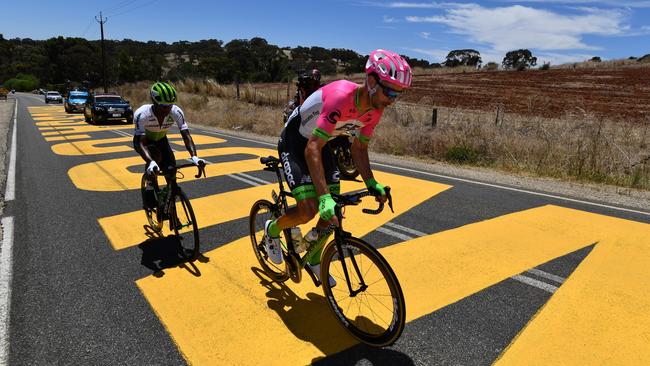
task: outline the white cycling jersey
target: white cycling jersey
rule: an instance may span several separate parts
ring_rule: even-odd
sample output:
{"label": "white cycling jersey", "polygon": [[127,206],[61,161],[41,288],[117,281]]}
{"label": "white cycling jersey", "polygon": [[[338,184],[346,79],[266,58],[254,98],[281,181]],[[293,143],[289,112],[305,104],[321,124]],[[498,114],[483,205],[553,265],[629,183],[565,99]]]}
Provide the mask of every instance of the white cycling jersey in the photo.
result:
{"label": "white cycling jersey", "polygon": [[177,106],[173,105],[170,112],[163,120],[162,124],[159,124],[157,118],[154,114],[152,108],[153,104],[146,104],[138,108],[134,113],[135,135],[144,135],[150,141],[157,141],[165,137],[170,127],[175,123],[178,127],[180,131],[189,129],[188,125],[186,124],[183,111]]}

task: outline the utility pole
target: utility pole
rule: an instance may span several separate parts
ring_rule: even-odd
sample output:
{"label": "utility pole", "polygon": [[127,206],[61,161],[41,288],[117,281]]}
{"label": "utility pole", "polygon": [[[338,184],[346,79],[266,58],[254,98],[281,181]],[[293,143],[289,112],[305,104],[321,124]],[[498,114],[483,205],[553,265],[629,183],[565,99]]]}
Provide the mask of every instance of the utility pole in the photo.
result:
{"label": "utility pole", "polygon": [[103,84],[104,92],[106,93],[108,92],[107,88],[106,75],[106,63],[105,50],[104,37],[103,24],[106,23],[107,19],[102,17],[102,12],[100,11],[99,19],[98,20],[96,16],[95,19],[100,25],[101,35],[101,40],[102,62],[102,72]]}

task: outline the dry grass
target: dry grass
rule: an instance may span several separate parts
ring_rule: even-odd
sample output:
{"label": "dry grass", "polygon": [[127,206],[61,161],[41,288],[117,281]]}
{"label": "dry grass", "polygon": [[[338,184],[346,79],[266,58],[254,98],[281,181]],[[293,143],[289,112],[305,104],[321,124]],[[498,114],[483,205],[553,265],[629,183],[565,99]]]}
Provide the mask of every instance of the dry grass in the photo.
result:
{"label": "dry grass", "polygon": [[[570,115],[555,119],[508,114],[497,117],[496,113],[445,108],[438,108],[437,128],[431,128],[432,109],[425,99],[418,104],[399,103],[387,109],[371,143],[372,151],[462,164],[483,166],[520,173],[605,183],[650,190],[650,162],[641,162],[647,155],[650,142],[650,120],[643,123],[609,121],[586,114]],[[190,122],[229,129],[249,131],[263,135],[278,136],[282,128],[281,112],[286,98],[286,84],[273,84],[267,87],[248,85],[240,86],[240,100],[235,100],[235,86],[224,86],[209,82],[199,82],[190,80],[174,84],[181,94],[179,102]],[[119,90],[135,107],[148,102],[148,88],[150,83],[143,82],[124,86]]]}

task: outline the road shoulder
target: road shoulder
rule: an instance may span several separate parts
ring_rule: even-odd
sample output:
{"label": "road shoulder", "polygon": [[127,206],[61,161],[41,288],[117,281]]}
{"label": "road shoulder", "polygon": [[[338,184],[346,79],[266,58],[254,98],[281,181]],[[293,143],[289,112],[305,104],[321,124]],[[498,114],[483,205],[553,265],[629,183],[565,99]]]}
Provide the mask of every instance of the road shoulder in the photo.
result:
{"label": "road shoulder", "polygon": [[6,168],[8,145],[8,134],[13,115],[16,98],[8,97],[6,101],[0,101],[0,185],[3,189],[0,192],[0,215],[2,215],[5,206],[4,195],[4,189],[6,181]]}
{"label": "road shoulder", "polygon": [[[650,191],[599,184],[594,184],[575,181],[565,181],[557,179],[522,175],[498,171],[484,168],[459,166],[433,161],[427,161],[411,157],[395,156],[385,154],[371,153],[370,157],[373,162],[416,170],[429,173],[504,186],[543,193],[610,205],[638,209],[647,213],[650,206]],[[261,141],[277,145],[277,137],[266,136],[240,131],[229,130],[206,126],[196,125],[200,128],[234,136]]]}

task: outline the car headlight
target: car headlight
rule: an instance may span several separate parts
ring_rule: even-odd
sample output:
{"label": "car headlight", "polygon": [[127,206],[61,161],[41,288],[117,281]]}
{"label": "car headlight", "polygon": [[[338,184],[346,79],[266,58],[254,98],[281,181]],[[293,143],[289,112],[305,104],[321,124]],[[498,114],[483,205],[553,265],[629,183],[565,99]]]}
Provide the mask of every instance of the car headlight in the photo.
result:
{"label": "car headlight", "polygon": [[96,109],[94,110],[99,111],[105,111],[105,108],[103,107],[98,106],[94,108]]}

